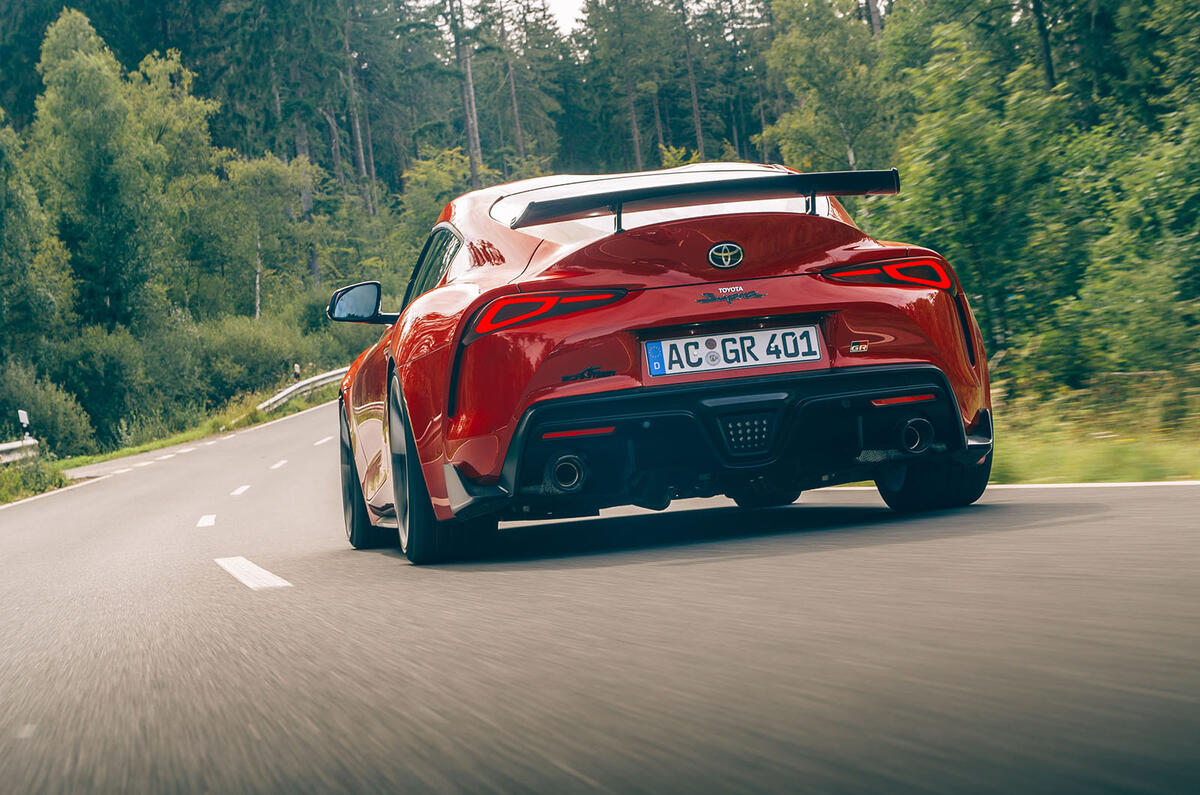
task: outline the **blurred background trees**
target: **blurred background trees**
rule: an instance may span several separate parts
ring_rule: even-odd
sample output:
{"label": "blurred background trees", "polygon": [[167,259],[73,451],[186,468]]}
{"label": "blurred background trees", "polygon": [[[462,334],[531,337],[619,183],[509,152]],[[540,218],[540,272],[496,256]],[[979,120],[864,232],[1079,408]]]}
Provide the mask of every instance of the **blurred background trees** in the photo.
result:
{"label": "blurred background trees", "polygon": [[854,203],[851,209],[870,233],[936,247],[958,267],[987,337],[996,380],[1010,399],[1085,396],[1088,402],[1120,407],[1154,389],[1164,424],[1184,414],[1200,383],[1200,171],[1200,6],[1175,0],[583,0],[574,29],[562,32],[544,0],[222,0],[81,0],[67,11],[60,0],[0,0],[0,438],[15,435],[14,407],[32,409],[53,449],[65,454],[138,441],[188,425],[242,391],[271,388],[297,361],[314,370],[345,362],[371,339],[373,329],[330,328],[320,313],[331,286],[374,277],[397,297],[429,227],[445,201],[473,186],[552,172],[608,172],[718,159],[781,162],[803,170],[900,167],[903,193]]}

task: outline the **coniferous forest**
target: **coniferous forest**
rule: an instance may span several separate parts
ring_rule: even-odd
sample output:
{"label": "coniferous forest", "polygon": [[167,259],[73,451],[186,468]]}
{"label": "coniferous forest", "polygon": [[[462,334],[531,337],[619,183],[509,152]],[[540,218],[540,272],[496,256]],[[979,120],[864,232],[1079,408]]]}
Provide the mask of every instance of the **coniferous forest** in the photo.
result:
{"label": "coniferous forest", "polygon": [[551,172],[593,173],[655,168],[705,160],[777,161],[802,170],[899,167],[902,195],[847,203],[859,222],[875,236],[927,245],[944,253],[960,272],[984,330],[998,399],[1131,411],[1155,426],[1173,427],[1196,417],[1200,373],[1200,5],[1173,0],[586,0],[573,30],[562,34],[544,0],[78,0],[0,0],[0,440],[18,436],[15,408],[29,408],[44,444],[61,456],[151,440],[194,423],[241,393],[275,386],[298,361],[308,374],[349,362],[378,329],[330,328],[322,312],[332,288],[373,277],[398,297],[429,226],[446,200],[473,187]]}

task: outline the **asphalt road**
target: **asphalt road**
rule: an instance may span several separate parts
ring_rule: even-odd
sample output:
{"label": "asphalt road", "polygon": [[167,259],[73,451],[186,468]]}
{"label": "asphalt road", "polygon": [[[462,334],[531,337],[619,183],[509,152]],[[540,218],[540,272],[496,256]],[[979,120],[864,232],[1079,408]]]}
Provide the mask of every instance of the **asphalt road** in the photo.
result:
{"label": "asphalt road", "polygon": [[830,490],[808,494],[790,508],[741,513],[723,500],[689,501],[661,514],[621,510],[597,519],[507,527],[505,550],[491,558],[442,567],[414,568],[394,551],[356,552],[345,543],[339,504],[335,409],[331,404],[266,426],[91,468],[101,480],[0,510],[0,792],[118,792],[713,791],[1127,791],[1196,792],[1200,784],[1200,491],[1196,485],[992,490],[973,508],[918,518],[897,518],[868,490]]}

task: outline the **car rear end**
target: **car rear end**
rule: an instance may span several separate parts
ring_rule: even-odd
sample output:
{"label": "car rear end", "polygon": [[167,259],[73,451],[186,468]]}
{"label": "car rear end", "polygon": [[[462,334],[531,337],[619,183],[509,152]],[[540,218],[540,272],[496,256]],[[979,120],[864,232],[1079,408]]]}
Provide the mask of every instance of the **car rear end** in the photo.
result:
{"label": "car rear end", "polygon": [[991,431],[986,369],[980,336],[950,265],[932,251],[879,243],[862,234],[831,202],[824,216],[793,212],[739,212],[662,221],[611,234],[582,246],[548,244],[518,283],[518,291],[483,303],[468,319],[456,360],[447,430],[447,481],[457,513],[502,510],[507,518],[585,515],[615,504],[664,508],[673,498],[789,492],[877,477],[889,469],[940,459],[976,460],[990,449]]}

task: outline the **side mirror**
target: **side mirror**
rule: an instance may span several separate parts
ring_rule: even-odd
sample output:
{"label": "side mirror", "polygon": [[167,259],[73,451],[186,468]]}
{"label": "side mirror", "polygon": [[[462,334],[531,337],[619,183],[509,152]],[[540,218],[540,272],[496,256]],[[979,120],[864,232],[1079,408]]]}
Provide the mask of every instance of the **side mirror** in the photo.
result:
{"label": "side mirror", "polygon": [[376,281],[369,281],[342,288],[334,292],[327,309],[327,315],[332,321],[383,324],[395,323],[399,314],[387,314],[379,312],[382,292],[380,283]]}

